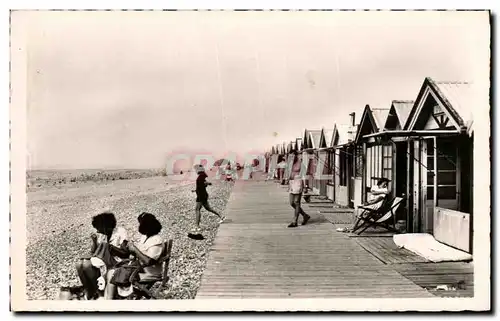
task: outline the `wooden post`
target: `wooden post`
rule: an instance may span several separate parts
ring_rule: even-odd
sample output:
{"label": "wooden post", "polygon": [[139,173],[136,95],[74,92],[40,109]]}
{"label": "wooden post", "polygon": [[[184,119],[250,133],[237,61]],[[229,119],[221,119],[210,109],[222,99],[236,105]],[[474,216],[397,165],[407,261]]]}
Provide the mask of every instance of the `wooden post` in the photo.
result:
{"label": "wooden post", "polygon": [[413,205],[412,203],[413,209],[413,231],[417,233],[421,231],[420,228],[420,196],[421,174],[421,166],[419,162],[420,156],[421,156],[420,151],[420,140],[415,140],[413,148],[413,164],[414,168],[413,173]]}
{"label": "wooden post", "polygon": [[406,197],[407,219],[407,231],[411,233],[414,232],[413,209],[413,176],[414,169],[413,156],[413,140],[409,139],[407,142],[407,182],[406,191],[407,199]]}
{"label": "wooden post", "polygon": [[366,156],[367,150],[367,146],[366,142],[363,142],[362,157],[362,178],[361,185],[362,183],[361,190],[361,194],[362,192],[361,199],[361,203],[366,203],[367,199],[366,187],[367,171],[367,161]]}
{"label": "wooden post", "polygon": [[437,138],[433,136],[434,148],[434,154],[433,152],[434,158],[434,180],[433,199],[433,210],[435,213],[435,210],[438,205],[438,174],[437,147]]}
{"label": "wooden post", "polygon": [[397,167],[397,149],[396,144],[391,138],[390,141],[392,152],[392,160],[391,158],[392,164],[391,168],[392,167],[391,171],[392,171],[391,179],[392,189],[391,187],[392,196],[394,197],[396,196],[397,178],[396,172],[397,170],[396,165]]}
{"label": "wooden post", "polygon": [[428,143],[427,145],[428,140],[421,140],[420,145],[421,143],[420,152],[420,162],[419,166],[420,170],[420,212],[421,224],[424,228],[423,232],[429,232],[429,223],[428,219],[429,215],[427,205],[427,167],[423,167],[427,165],[427,151]]}

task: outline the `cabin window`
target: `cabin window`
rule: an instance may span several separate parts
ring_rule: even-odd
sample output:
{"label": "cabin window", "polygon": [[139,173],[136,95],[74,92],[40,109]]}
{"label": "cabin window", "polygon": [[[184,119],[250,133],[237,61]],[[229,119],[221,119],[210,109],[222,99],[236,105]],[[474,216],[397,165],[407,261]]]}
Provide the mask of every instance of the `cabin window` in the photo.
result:
{"label": "cabin window", "polygon": [[334,175],[336,171],[334,160],[334,156],[335,154],[329,151],[327,159],[328,161],[328,170],[329,178],[327,181],[327,182],[332,183],[334,182]]}
{"label": "cabin window", "polygon": [[[456,143],[446,140],[442,140],[438,139],[437,149],[435,149],[434,140],[432,139],[427,141],[427,196],[428,200],[434,200],[434,174],[437,172],[437,190],[438,206],[441,207],[453,210],[457,210],[458,205],[457,200],[457,152]],[[437,155],[437,171],[434,167],[434,161],[435,151]]]}
{"label": "cabin window", "polygon": [[389,144],[385,145],[376,145],[367,147],[367,173],[366,186],[370,188],[378,183],[376,182],[381,178],[386,178],[392,181],[393,159],[393,146]]}
{"label": "cabin window", "polygon": [[382,177],[392,180],[392,172],[393,154],[392,145],[385,145],[381,147],[383,152],[382,157],[382,166],[383,164],[382,171]]}

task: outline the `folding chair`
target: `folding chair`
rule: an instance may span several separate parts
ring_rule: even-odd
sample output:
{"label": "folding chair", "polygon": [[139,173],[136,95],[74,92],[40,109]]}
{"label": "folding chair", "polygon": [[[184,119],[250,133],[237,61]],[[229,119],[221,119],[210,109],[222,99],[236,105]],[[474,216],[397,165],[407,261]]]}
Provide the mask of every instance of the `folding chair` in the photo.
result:
{"label": "folding chair", "polygon": [[352,229],[353,231],[357,229],[358,227],[359,229],[358,224],[362,222],[361,217],[365,217],[369,214],[375,212],[380,211],[384,213],[389,209],[392,204],[394,200],[394,197],[390,197],[388,196],[376,203],[369,205],[360,205],[358,206],[358,210],[362,210],[362,212],[358,215],[354,225]]}
{"label": "folding chair", "polygon": [[[401,204],[403,203],[404,197],[396,197],[396,198],[389,200],[383,204],[376,210],[370,210],[368,209],[359,216],[357,221],[351,233],[356,233],[357,230],[362,229],[356,234],[360,235],[363,232],[370,227],[381,227],[393,232],[398,233],[400,232],[395,228],[394,219],[390,219],[396,217],[396,212]],[[360,221],[362,224],[358,226],[357,225]]]}
{"label": "folding chair", "polygon": [[[134,271],[130,278],[134,291],[135,298],[138,299],[144,297],[147,299],[159,299],[159,294],[165,287],[169,279],[168,272],[171,255],[172,248],[173,244],[173,240],[168,240],[164,245],[163,253],[159,259],[159,264],[163,264],[162,276],[157,279],[150,279],[142,281],[138,279],[138,275],[140,268]],[[160,286],[154,292],[152,289],[157,282],[161,282]]]}

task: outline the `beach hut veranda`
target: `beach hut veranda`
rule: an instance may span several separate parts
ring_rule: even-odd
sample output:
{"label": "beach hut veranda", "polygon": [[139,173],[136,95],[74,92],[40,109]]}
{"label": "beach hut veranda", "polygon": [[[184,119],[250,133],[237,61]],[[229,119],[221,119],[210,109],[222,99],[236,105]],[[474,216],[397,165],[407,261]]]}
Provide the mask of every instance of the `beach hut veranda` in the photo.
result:
{"label": "beach hut veranda", "polygon": [[391,143],[387,142],[382,142],[373,138],[365,138],[362,136],[379,132],[383,127],[389,113],[389,108],[374,108],[367,104],[364,109],[356,135],[355,139],[354,172],[354,195],[353,202],[355,207],[360,205],[366,202],[367,194],[370,190],[372,186],[376,185],[378,180],[382,178],[392,179],[392,171],[393,147]]}
{"label": "beach hut veranda", "polygon": [[318,147],[315,152],[317,160],[317,164],[316,169],[314,176],[313,182],[313,186],[317,189],[320,196],[327,196],[327,183],[333,183],[333,177],[334,173],[333,166],[333,153],[331,153],[329,149],[331,146],[334,129],[328,129],[322,128],[319,141]]}
{"label": "beach hut veranda", "polygon": [[350,123],[337,125],[334,137],[334,143],[332,144],[334,163],[334,202],[341,206],[353,208],[354,204],[354,153],[355,149],[354,140],[357,130],[357,126],[355,122],[355,114],[354,112],[350,114]]}
{"label": "beach hut veranda", "polygon": [[479,100],[473,84],[465,82],[441,81],[426,78],[423,83],[402,130],[383,131],[376,133],[364,135],[366,139],[375,138],[381,141],[390,141],[397,142],[398,137],[406,140],[407,173],[406,177],[407,213],[407,231],[415,233],[431,233],[438,241],[464,251],[472,253],[473,182],[473,109]]}

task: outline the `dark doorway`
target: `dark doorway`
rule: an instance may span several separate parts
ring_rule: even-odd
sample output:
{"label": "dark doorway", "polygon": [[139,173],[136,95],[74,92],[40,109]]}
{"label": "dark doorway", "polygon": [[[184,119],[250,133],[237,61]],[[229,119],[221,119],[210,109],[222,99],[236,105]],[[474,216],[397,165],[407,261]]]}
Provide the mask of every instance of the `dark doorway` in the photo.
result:
{"label": "dark doorway", "polygon": [[[395,145],[396,149],[395,158],[395,167],[394,184],[394,188],[395,196],[400,197],[404,194],[407,194],[408,163],[407,146],[407,142],[396,142]],[[407,203],[405,201],[403,206],[397,211],[397,220],[407,220],[407,227],[409,223],[407,215],[408,211]]]}
{"label": "dark doorway", "polygon": [[395,179],[395,196],[400,196],[407,193],[407,171],[408,173],[407,164],[407,147],[406,142],[396,142],[396,171],[394,179]]}

